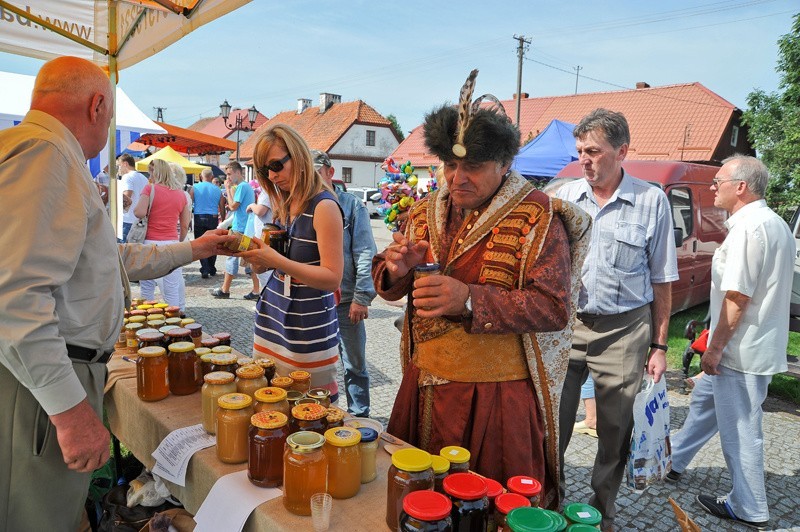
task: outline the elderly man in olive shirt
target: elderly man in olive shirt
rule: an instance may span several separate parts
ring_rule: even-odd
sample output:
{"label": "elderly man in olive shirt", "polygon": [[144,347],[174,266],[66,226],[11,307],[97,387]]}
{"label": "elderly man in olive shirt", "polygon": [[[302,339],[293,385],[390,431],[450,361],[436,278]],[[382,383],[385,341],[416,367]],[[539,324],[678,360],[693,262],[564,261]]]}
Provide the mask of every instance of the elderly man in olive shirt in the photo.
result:
{"label": "elderly man in olive shirt", "polygon": [[128,280],[159,277],[178,266],[211,255],[230,238],[213,232],[201,239],[169,246],[117,245],[114,232],[85,162],[104,147],[114,107],[112,88],[104,71],[86,60],[65,56],[44,64],[35,81],[30,110],[21,124],[0,133],[0,250],[0,399],[0,530],[76,530],[80,521],[91,471],[105,463],[109,454],[109,435],[102,422],[102,396],[106,373],[105,360],[113,347],[130,294]]}

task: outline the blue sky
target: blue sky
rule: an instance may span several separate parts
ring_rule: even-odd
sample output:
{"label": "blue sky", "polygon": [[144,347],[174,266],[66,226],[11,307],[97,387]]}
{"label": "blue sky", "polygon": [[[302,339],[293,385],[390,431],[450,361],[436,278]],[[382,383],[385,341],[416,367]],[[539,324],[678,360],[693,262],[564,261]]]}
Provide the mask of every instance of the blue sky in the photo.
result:
{"label": "blue sky", "polygon": [[[508,100],[516,90],[517,65],[515,33],[532,39],[523,66],[523,91],[535,96],[572,94],[575,89],[574,66],[581,66],[578,92],[617,90],[643,80],[654,86],[698,81],[741,108],[746,108],[746,96],[755,86],[772,92],[778,89],[776,40],[790,30],[792,15],[800,10],[797,0],[663,1],[552,1],[438,2],[410,0],[403,2],[296,0],[289,2],[255,1],[201,28],[151,58],[121,72],[119,84],[144,112],[154,118],[153,106],[165,107],[164,120],[184,127],[202,116],[216,115],[224,98],[237,108],[255,106],[268,116],[296,107],[296,98],[310,98],[317,104],[319,92],[339,93],[344,101],[363,99],[384,115],[395,114],[406,133],[419,124],[426,112],[447,101],[455,101],[460,87],[472,67],[480,70],[475,94],[491,93]],[[0,70],[35,74],[42,61],[0,53]]]}

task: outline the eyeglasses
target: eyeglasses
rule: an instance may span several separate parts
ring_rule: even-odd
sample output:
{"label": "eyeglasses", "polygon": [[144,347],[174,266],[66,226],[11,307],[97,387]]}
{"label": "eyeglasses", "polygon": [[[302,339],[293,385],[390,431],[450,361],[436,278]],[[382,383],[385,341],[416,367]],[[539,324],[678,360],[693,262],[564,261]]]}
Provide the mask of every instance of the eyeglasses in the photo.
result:
{"label": "eyeglasses", "polygon": [[259,172],[260,172],[265,179],[268,175],[268,171],[273,171],[271,172],[277,173],[283,170],[285,163],[291,159],[291,155],[287,153],[283,158],[278,160],[274,160],[270,162],[266,165],[260,168]]}
{"label": "eyeglasses", "polygon": [[726,180],[715,178],[711,180],[713,181],[712,182],[715,187],[719,188],[720,184],[727,182],[744,181],[741,179],[728,179]]}

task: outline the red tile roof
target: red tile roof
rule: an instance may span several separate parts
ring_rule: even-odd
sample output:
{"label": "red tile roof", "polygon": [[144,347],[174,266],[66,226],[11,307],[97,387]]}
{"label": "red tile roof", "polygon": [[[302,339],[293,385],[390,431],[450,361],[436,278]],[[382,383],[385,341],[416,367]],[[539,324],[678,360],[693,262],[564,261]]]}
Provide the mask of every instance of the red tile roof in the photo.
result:
{"label": "red tile roof", "polygon": [[328,152],[348,130],[354,124],[370,125],[391,127],[391,122],[362,100],[357,100],[352,102],[336,103],[323,113],[319,113],[319,106],[309,108],[299,115],[296,110],[280,112],[265,123],[242,144],[240,160],[251,160],[254,147],[260,133],[272,124],[281,123],[291,126],[305,139],[310,148]]}
{"label": "red tile roof", "polygon": [[[218,137],[228,138],[235,135],[235,130],[228,129],[222,116],[217,116],[205,123],[199,131],[206,134]],[[229,116],[227,123],[232,126],[235,124],[237,116],[242,116],[242,126],[249,127],[248,109],[232,109]],[[258,112],[253,128],[257,128],[268,121],[268,117]],[[207,119],[202,119],[194,124],[197,124]]]}
{"label": "red tile roof", "polygon": [[[574,124],[595,108],[602,107],[623,113],[629,124],[632,139],[627,159],[646,159],[711,161],[732,120],[736,107],[698,82],[649,88],[550,97],[522,99],[520,118],[523,144],[543,131],[554,118]],[[440,162],[425,150],[421,126],[413,130],[392,155],[396,162],[410,160],[414,166],[426,166]],[[516,99],[501,101],[510,117],[516,116]]]}
{"label": "red tile roof", "polygon": [[204,127],[206,127],[210,122],[214,121],[217,117],[205,117],[201,118],[186,128],[195,131],[202,131]]}

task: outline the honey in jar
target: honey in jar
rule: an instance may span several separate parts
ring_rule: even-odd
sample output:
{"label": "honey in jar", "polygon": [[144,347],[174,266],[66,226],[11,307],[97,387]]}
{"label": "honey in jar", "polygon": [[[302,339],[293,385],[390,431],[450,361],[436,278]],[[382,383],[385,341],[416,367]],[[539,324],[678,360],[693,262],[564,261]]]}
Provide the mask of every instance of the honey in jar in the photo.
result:
{"label": "honey in jar", "polygon": [[191,338],[196,347],[201,347],[202,333],[202,325],[198,323],[193,322],[185,325],[184,328],[190,331]]}
{"label": "honey in jar", "polygon": [[289,377],[293,379],[292,389],[305,393],[309,391],[310,387],[310,382],[311,376],[309,372],[301,370],[297,370],[289,373]]}
{"label": "honey in jar", "polygon": [[250,420],[253,414],[252,405],[252,399],[247,394],[231,393],[218,397],[218,404],[219,408],[216,414],[216,446],[218,459],[225,463],[245,463],[248,459],[248,435],[250,424]]}
{"label": "honey in jar", "polygon": [[126,331],[126,347],[134,351],[138,349],[138,340],[136,336],[137,331],[143,327],[142,323],[129,322],[125,327]]}
{"label": "honey in jar", "polygon": [[292,408],[292,432],[303,431],[312,431],[323,435],[328,428],[326,419],[327,413],[327,409],[321,405],[317,404],[299,404]]}
{"label": "honey in jar", "polygon": [[144,315],[133,315],[128,318],[128,323],[139,323],[143,325],[143,327],[146,322],[146,316]]}
{"label": "honey in jar", "polygon": [[222,332],[212,335],[212,336],[220,341],[220,345],[230,346],[231,344],[231,334],[227,332]]}
{"label": "honey in jar", "polygon": [[237,364],[240,368],[241,367],[248,365],[252,365],[256,363],[255,362],[253,358],[245,356],[244,356],[237,358]]}
{"label": "honey in jar", "polygon": [[360,427],[357,429],[361,434],[361,441],[359,445],[361,453],[361,477],[360,481],[362,484],[372,482],[377,476],[377,471],[376,467],[378,443],[378,432],[374,429],[367,427]]}
{"label": "honey in jar", "polygon": [[157,401],[166,398],[169,394],[168,369],[168,361],[165,350],[159,346],[151,346],[139,349],[136,365],[137,383],[137,394],[140,399],[144,401]]}
{"label": "honey in jar", "polygon": [[278,387],[288,391],[292,389],[292,386],[294,382],[290,377],[276,376],[271,380],[270,385],[274,387]]}
{"label": "honey in jar", "polygon": [[285,390],[275,387],[264,387],[255,391],[254,396],[255,401],[254,412],[271,411],[275,411],[283,413],[287,416],[287,421],[291,413],[289,404],[286,398],[287,394]]}
{"label": "honey in jar", "polygon": [[198,382],[201,381],[202,372],[199,359],[194,352],[194,344],[191,342],[176,342],[169,345],[169,384],[170,392],[174,395],[187,395],[196,392],[199,388]]}
{"label": "honey in jar", "polygon": [[292,389],[286,390],[287,394],[287,400],[289,404],[290,409],[297,405],[299,401],[305,398],[304,394]]}
{"label": "honey in jar", "polygon": [[164,309],[164,313],[167,318],[180,318],[181,316],[181,311],[179,306],[169,306]]}
{"label": "honey in jar", "polygon": [[305,394],[309,398],[314,399],[327,408],[330,406],[330,391],[325,388],[312,388]]}
{"label": "honey in jar", "polygon": [[192,318],[182,318],[180,324],[181,327],[186,328],[187,325],[195,323],[195,320]]}
{"label": "honey in jar", "polygon": [[212,371],[226,371],[235,375],[236,370],[238,367],[236,363],[236,356],[232,353],[217,353],[213,350],[220,349],[217,347],[212,350],[212,355],[211,359],[212,363]]}
{"label": "honey in jar", "polygon": [[164,335],[154,329],[141,329],[137,332],[138,348],[154,346],[162,347]]}
{"label": "honey in jar", "polygon": [[422,450],[414,448],[406,448],[395,451],[392,457],[392,464],[389,469],[387,487],[386,523],[390,529],[394,531],[398,530],[398,521],[402,507],[402,502],[405,496],[412,492],[420,490],[432,490],[434,485],[434,476],[430,454]]}
{"label": "honey in jar", "polygon": [[153,305],[151,304],[144,303],[136,306],[136,310],[140,310],[145,311],[151,308],[153,308]]}
{"label": "honey in jar", "polygon": [[161,309],[165,309],[169,307],[170,305],[167,303],[163,302],[159,302],[159,303],[154,304],[154,308]]}
{"label": "honey in jar", "polygon": [[326,420],[329,428],[341,427],[344,426],[344,418],[345,412],[338,408],[332,407],[328,407],[327,412]]}
{"label": "honey in jar", "polygon": [[236,392],[236,385],[232,374],[225,372],[211,372],[204,376],[204,383],[201,390],[202,424],[204,430],[210,434],[215,434],[216,415],[218,408],[218,399],[224,395]]}
{"label": "honey in jar", "polygon": [[256,390],[266,387],[268,383],[264,376],[264,371],[262,367],[252,364],[236,368],[236,380],[237,392],[249,395],[252,399]]}
{"label": "honey in jar", "polygon": [[328,460],[322,448],[326,440],[323,435],[315,432],[301,431],[288,436],[284,453],[283,496],[283,503],[287,510],[298,515],[311,515],[310,501],[311,496],[317,493],[327,492]]}
{"label": "honey in jar", "polygon": [[156,319],[152,320],[148,320],[146,323],[146,326],[157,330],[158,329],[162,327],[166,324],[165,320],[161,319]]}
{"label": "honey in jar", "polygon": [[148,306],[148,308],[152,308],[160,302],[156,300],[145,300],[143,303],[143,304]]}
{"label": "honey in jar", "polygon": [[356,429],[348,427],[339,427],[326,430],[325,435],[326,442],[324,448],[328,460],[328,492],[333,498],[346,499],[354,496],[358,493],[361,483],[361,452],[359,444],[361,440],[361,433]]}
{"label": "honey in jar", "polygon": [[289,435],[288,418],[285,414],[275,411],[256,412],[251,418],[251,425],[249,433],[248,478],[253,484],[260,487],[275,487],[281,484],[283,480],[283,456],[286,440]]}
{"label": "honey in jar", "polygon": [[[209,351],[208,353],[204,353],[199,355],[201,361],[201,365],[203,376],[211,372],[212,372],[213,363],[212,359],[215,355]],[[208,348],[196,348],[196,351],[202,349],[206,349]]]}
{"label": "honey in jar", "polygon": [[275,362],[268,358],[255,358],[255,363],[261,367],[265,369],[265,376],[269,382],[274,378],[276,369]]}
{"label": "honey in jar", "polygon": [[467,472],[469,471],[470,452],[465,448],[457,446],[446,446],[446,447],[441,448],[439,455],[450,461],[450,473]]}

